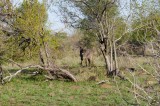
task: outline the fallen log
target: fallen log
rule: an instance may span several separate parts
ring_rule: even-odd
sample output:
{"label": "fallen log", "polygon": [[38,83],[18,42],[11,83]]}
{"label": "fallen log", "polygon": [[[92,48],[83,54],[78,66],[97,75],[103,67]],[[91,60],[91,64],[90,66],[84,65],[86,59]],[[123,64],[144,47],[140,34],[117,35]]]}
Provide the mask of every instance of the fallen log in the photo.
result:
{"label": "fallen log", "polygon": [[[45,68],[43,69],[48,71],[49,71],[52,76],[56,76],[58,78],[62,78],[67,79],[72,81],[77,82],[77,80],[74,76],[73,74],[72,74],[68,71],[64,69],[58,68]],[[42,69],[44,68],[40,68]]]}
{"label": "fallen log", "polygon": [[15,77],[24,70],[27,69],[32,68],[36,68],[40,69],[45,70],[49,73],[50,73],[51,76],[56,76],[58,78],[62,78],[67,79],[74,82],[77,82],[77,79],[73,76],[75,75],[73,75],[68,71],[64,69],[58,68],[59,67],[55,68],[46,68],[39,65],[31,65],[23,68],[21,67],[22,68],[13,74],[10,74],[10,75],[3,78],[4,81],[9,81],[13,78]]}

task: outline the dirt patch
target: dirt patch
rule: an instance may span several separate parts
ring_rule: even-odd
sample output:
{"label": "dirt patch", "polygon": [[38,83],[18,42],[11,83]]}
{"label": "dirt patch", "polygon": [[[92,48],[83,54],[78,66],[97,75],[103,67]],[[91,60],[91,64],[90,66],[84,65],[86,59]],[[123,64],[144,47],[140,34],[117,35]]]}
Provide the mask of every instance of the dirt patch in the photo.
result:
{"label": "dirt patch", "polygon": [[74,96],[72,96],[68,97],[72,100],[74,99]]}
{"label": "dirt patch", "polygon": [[71,89],[78,90],[76,89],[80,89],[80,86],[71,86]]}
{"label": "dirt patch", "polygon": [[9,100],[11,104],[16,104],[16,100],[13,98],[12,98]]}
{"label": "dirt patch", "polygon": [[111,88],[113,87],[109,84],[101,84],[101,86],[100,84],[101,88]]}
{"label": "dirt patch", "polygon": [[53,92],[49,93],[48,95],[51,97],[55,96],[55,93]]}

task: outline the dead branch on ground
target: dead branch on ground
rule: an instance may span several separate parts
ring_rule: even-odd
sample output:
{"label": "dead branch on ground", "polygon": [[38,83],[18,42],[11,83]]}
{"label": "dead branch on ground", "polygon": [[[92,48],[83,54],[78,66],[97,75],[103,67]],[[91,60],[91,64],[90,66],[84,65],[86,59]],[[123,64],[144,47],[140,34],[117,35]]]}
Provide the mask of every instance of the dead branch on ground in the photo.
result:
{"label": "dead branch on ground", "polygon": [[52,68],[46,68],[39,65],[33,65],[27,66],[23,68],[22,67],[22,66],[17,63],[12,60],[13,61],[9,61],[15,64],[16,63],[16,65],[20,67],[21,69],[17,71],[13,74],[9,73],[10,75],[3,78],[4,81],[9,81],[13,78],[17,76],[19,74],[24,70],[32,68],[35,68],[45,70],[49,73],[51,73],[49,74],[53,76],[49,76],[51,80],[52,79],[54,79],[51,77],[56,76],[56,78],[60,78],[67,79],[74,82],[77,82],[77,79],[73,76],[75,75],[73,75],[68,71],[67,70],[56,67]]}

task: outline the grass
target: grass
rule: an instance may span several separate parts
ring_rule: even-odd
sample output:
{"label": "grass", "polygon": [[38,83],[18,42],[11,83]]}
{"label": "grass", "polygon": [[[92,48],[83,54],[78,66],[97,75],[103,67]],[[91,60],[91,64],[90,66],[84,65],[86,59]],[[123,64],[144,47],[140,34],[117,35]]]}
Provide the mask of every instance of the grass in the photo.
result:
{"label": "grass", "polygon": [[113,90],[112,88],[108,87],[109,88],[102,86],[96,85],[95,82],[81,82],[75,83],[71,82],[55,81],[48,81],[46,82],[44,78],[41,76],[37,76],[36,78],[23,76],[19,76],[18,78],[14,79],[9,83],[3,86],[0,86],[0,105],[3,106],[11,106],[9,105],[16,106],[31,106],[29,105],[36,106],[51,106],[49,105],[56,106],[103,106],[107,104],[109,105],[124,104],[120,98],[118,94],[112,94]]}
{"label": "grass", "polygon": [[[137,105],[137,102],[135,98],[135,94],[131,91],[135,90],[138,93],[145,97],[147,96],[142,91],[138,89],[134,89],[134,87],[131,83],[127,81],[121,80],[117,77],[113,78],[107,78],[103,75],[105,74],[104,67],[97,65],[97,64],[101,63],[100,59],[95,62],[97,67],[81,67],[77,64],[78,62],[75,57],[74,65],[72,62],[74,61],[65,62],[69,67],[66,68],[71,71],[76,77],[80,81],[76,83],[55,80],[53,81],[48,81],[41,75],[36,76],[32,77],[26,73],[29,72],[35,71],[34,69],[26,70],[15,78],[12,79],[12,81],[2,86],[0,84],[0,106],[128,106]],[[139,102],[140,106],[147,106],[149,101],[153,106],[156,105],[158,106],[159,96],[155,96],[160,94],[160,85],[155,84],[153,85],[147,84],[147,81],[151,81],[149,80],[154,78],[147,74],[140,74],[140,68],[136,68],[139,69],[135,72],[131,73],[125,70],[121,70],[124,75],[129,78],[133,83],[136,78],[136,83],[146,91],[151,90],[153,91],[147,94],[154,98],[152,99],[155,103],[151,101],[145,100],[140,97],[138,97]],[[146,64],[142,64],[148,59],[142,59],[138,58],[137,60],[146,70],[148,68],[151,73],[153,69]],[[13,67],[7,67],[6,65],[6,69],[8,68],[10,72],[14,72],[18,70]],[[106,80],[109,81],[103,84],[97,85],[96,83],[102,80]],[[126,62],[120,64],[122,65],[120,66],[127,67]],[[93,76],[97,79],[91,80],[87,80]],[[66,61],[70,58],[65,58]],[[68,65],[68,64],[72,64],[73,65]]]}
{"label": "grass", "polygon": [[[109,82],[106,83],[101,85],[96,85],[97,81],[81,81],[76,83],[72,82],[67,82],[55,80],[56,81],[46,81],[44,77],[40,75],[33,77],[30,76],[25,73],[24,73],[16,77],[10,82],[5,84],[4,86],[0,86],[0,106],[31,106],[29,105],[36,106],[126,106],[131,105],[136,103],[134,96],[128,89],[125,89],[126,87],[131,88],[131,84],[127,81],[120,80],[117,76],[115,81],[111,78],[106,78]],[[146,101],[142,101],[140,102],[142,106],[146,106],[147,102]],[[157,89],[159,89],[159,86],[157,86]],[[114,82],[117,81],[117,83]]]}

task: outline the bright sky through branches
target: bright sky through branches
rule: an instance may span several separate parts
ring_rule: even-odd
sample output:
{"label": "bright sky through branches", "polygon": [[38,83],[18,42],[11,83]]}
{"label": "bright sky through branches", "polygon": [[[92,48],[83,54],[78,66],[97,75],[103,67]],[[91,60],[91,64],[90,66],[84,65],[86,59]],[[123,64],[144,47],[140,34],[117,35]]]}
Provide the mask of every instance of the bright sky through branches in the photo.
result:
{"label": "bright sky through branches", "polygon": [[[64,24],[60,21],[60,17],[54,12],[52,12],[48,10],[48,21],[47,26],[48,26],[55,32],[63,31],[69,33],[67,34],[72,34],[73,32],[74,31],[68,28],[66,28],[65,24]],[[15,7],[16,6],[17,6],[21,4],[23,0],[11,0],[11,1]],[[57,7],[53,7],[53,9],[57,9]],[[43,0],[38,0],[41,1]]]}
{"label": "bright sky through branches", "polygon": [[[48,21],[47,26],[50,26],[48,27],[54,31],[52,32],[57,32],[62,31],[66,32],[71,35],[72,33],[73,35],[74,30],[73,32],[73,28],[67,28],[65,24],[60,21],[61,17],[60,19],[60,15],[59,17],[58,14],[55,13],[57,12],[52,12],[48,10]],[[119,8],[121,11],[121,15],[125,18],[129,17],[128,16],[129,10],[129,0],[124,1],[126,2],[122,1],[120,2],[121,6]],[[15,7],[16,6],[17,6],[21,4],[23,0],[11,0],[11,1]],[[57,11],[58,7],[54,6],[53,8],[52,6],[52,10],[55,11],[53,10]],[[42,0],[38,0],[41,2],[42,2]]]}

